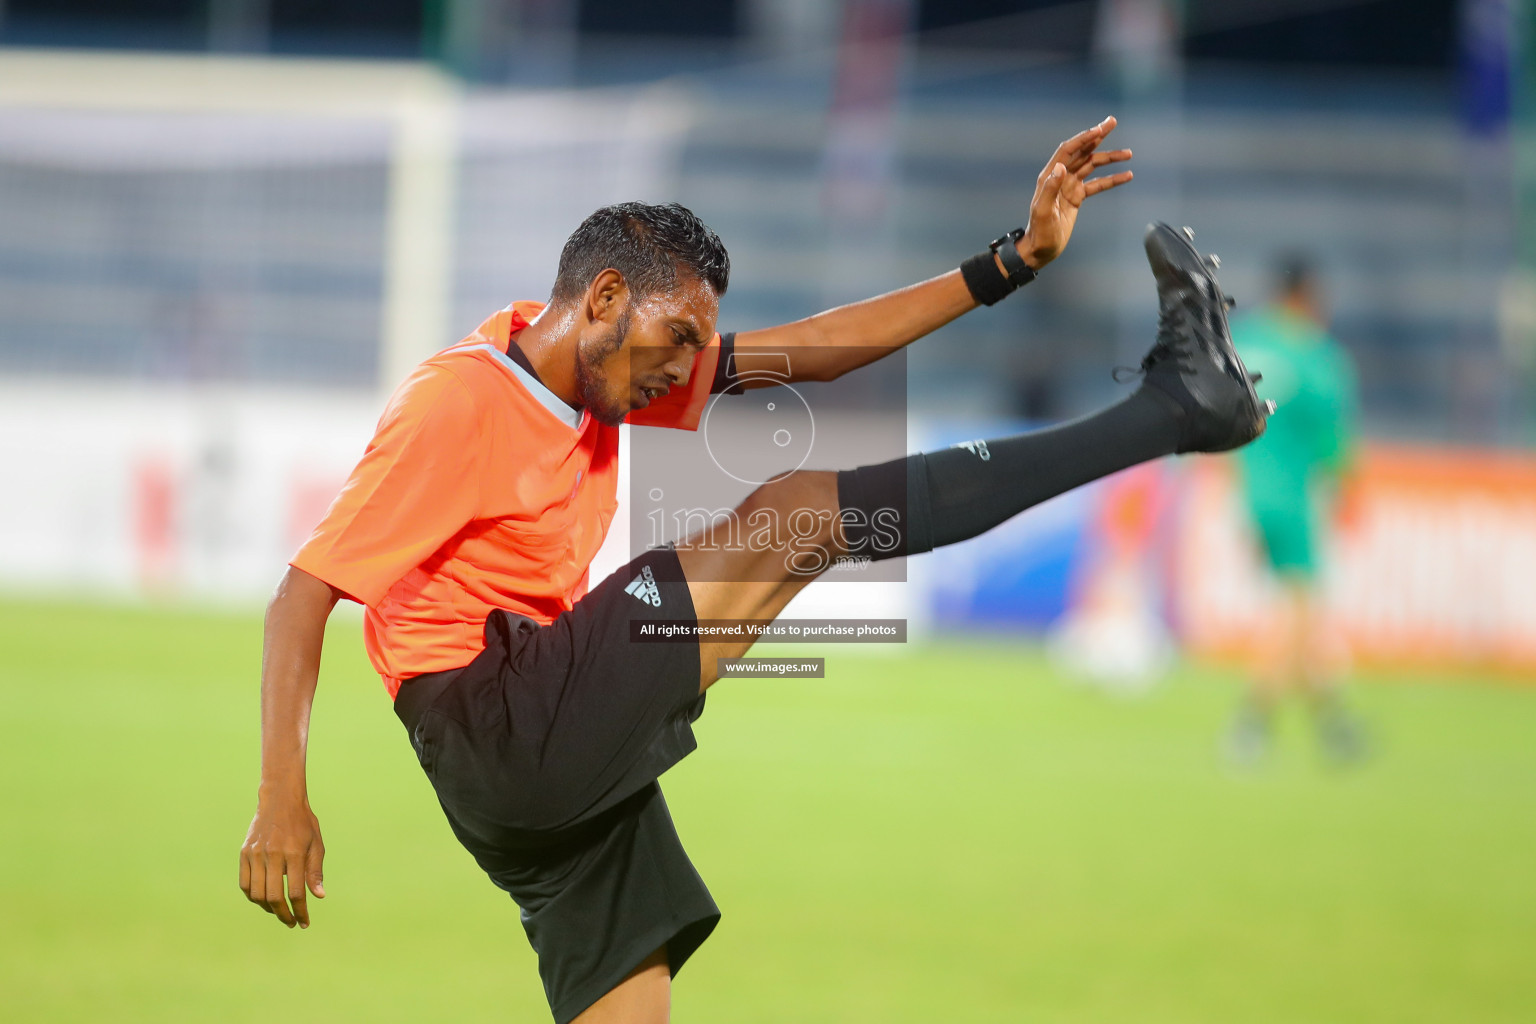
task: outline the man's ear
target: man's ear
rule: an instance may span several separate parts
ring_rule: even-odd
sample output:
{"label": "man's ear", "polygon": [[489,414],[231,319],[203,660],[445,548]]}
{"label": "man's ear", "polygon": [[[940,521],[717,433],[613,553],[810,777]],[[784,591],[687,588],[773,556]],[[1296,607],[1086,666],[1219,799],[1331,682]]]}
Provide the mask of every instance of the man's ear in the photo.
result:
{"label": "man's ear", "polygon": [[615,269],[607,268],[595,277],[587,290],[585,302],[586,318],[591,322],[603,322],[610,325],[615,323],[628,302],[628,287],[623,275]]}

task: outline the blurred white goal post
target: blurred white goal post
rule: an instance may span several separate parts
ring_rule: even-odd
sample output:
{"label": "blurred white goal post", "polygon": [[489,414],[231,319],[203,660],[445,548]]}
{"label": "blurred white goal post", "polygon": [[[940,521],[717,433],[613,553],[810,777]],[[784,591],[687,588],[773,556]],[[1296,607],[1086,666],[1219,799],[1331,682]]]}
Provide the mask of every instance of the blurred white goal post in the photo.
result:
{"label": "blurred white goal post", "polygon": [[324,60],[10,49],[0,52],[0,107],[109,112],[276,114],[300,118],[382,120],[390,126],[392,152],[389,162],[379,371],[381,388],[393,387],[423,355],[447,343],[446,332],[451,295],[453,210],[458,117],[462,91],[455,81],[431,65],[405,62]]}

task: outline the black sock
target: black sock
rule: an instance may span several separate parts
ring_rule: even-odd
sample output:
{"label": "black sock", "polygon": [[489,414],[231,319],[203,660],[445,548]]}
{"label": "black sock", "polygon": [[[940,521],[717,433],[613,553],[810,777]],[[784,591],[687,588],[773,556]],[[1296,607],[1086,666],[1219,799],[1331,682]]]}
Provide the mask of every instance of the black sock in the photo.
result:
{"label": "black sock", "polygon": [[838,473],[839,503],[850,554],[866,554],[876,560],[918,553],[975,537],[1032,506],[1103,476],[1177,451],[1183,411],[1171,396],[1144,386],[1116,405],[1069,423],[1021,435],[980,441]]}

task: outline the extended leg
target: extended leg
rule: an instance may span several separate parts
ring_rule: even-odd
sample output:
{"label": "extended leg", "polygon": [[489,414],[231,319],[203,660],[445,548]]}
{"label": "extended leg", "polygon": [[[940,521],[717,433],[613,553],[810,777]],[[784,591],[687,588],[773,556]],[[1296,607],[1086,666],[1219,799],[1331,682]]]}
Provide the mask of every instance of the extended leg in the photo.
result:
{"label": "extended leg", "polygon": [[[840,473],[799,472],[758,488],[734,513],[740,523],[768,520],[786,526],[778,537],[758,533],[761,543],[727,549],[699,537],[676,546],[698,619],[773,619],[793,597],[843,553],[867,554],[875,560],[914,554],[974,537],[1034,505],[1089,481],[1177,450],[1184,413],[1175,400],[1145,386],[1120,403],[1098,413],[1055,428],[977,442]],[[701,644],[701,690],[715,681],[717,659],[741,656],[751,645],[750,640]]]}
{"label": "extended leg", "polygon": [[[1231,343],[1224,297],[1214,275],[1215,260],[1202,258],[1183,235],[1162,224],[1149,227],[1145,245],[1158,290],[1160,316],[1156,341],[1141,366],[1145,383],[1127,399],[1099,413],[1050,430],[985,441],[840,473],[798,472],[757,489],[736,511],[738,522],[772,521],[789,527],[786,532],[755,530],[747,547],[721,547],[693,538],[676,547],[698,619],[772,619],[840,553],[896,558],[976,536],[1036,503],[1131,465],[1174,452],[1229,450],[1261,434],[1270,408],[1259,401],[1248,374]],[[749,640],[701,644],[700,690],[715,681],[717,658],[741,656],[752,644]]]}

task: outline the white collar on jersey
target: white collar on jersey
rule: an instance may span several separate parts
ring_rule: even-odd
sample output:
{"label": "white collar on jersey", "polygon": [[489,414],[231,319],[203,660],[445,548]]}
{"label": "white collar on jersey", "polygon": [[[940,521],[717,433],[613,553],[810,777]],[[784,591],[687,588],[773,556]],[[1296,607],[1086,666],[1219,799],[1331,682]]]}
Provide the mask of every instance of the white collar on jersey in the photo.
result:
{"label": "white collar on jersey", "polygon": [[573,430],[579,430],[585,410],[570,406],[551,391],[535,376],[508,355],[489,343],[467,346],[463,351],[484,351],[489,353],[519,381],[529,393],[551,413]]}

